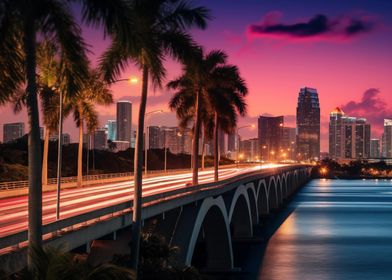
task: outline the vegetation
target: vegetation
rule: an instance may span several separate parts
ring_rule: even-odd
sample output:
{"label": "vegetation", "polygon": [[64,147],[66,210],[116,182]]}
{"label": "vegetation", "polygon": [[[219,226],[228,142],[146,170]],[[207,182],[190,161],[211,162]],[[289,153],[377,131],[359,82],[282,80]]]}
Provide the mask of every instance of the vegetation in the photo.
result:
{"label": "vegetation", "polygon": [[352,161],[346,164],[341,164],[331,159],[323,159],[319,165],[319,172],[314,175],[318,176],[330,178],[385,178],[392,177],[392,166],[387,165],[385,161],[373,162],[369,162],[365,160]]}

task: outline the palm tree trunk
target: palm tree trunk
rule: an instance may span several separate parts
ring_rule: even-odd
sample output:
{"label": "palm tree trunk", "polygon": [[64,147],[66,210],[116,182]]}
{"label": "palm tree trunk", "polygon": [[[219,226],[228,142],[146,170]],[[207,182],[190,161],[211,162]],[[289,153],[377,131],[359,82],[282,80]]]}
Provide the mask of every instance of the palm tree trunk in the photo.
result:
{"label": "palm tree trunk", "polygon": [[215,112],[214,123],[215,121],[214,136],[214,180],[217,181],[219,180],[219,176],[218,172],[219,166],[219,129],[218,118],[218,114],[219,113]]}
{"label": "palm tree trunk", "polygon": [[198,174],[199,154],[198,156],[199,148],[200,124],[200,120],[201,102],[201,89],[198,89],[197,95],[196,98],[196,106],[195,104],[196,109],[194,125],[193,143],[192,152],[193,157],[192,158],[192,184],[197,186],[198,182]]}
{"label": "palm tree trunk", "polygon": [[140,246],[141,224],[142,196],[142,179],[143,157],[143,145],[144,125],[144,121],[147,102],[148,80],[148,67],[145,65],[143,65],[143,71],[141,101],[139,111],[138,123],[138,127],[136,139],[134,161],[134,192],[133,215],[132,234],[131,257],[131,267],[136,273],[136,279],[138,279],[138,267]]}
{"label": "palm tree trunk", "polygon": [[43,155],[42,168],[42,184],[43,186],[47,186],[48,182],[48,156],[49,142],[50,132],[48,128],[46,127],[45,126],[44,145]]}
{"label": "palm tree trunk", "polygon": [[202,158],[201,170],[204,171],[205,167],[205,151],[206,139],[206,135],[205,128],[203,125],[202,135],[203,133],[202,138],[202,153],[201,160]]}
{"label": "palm tree trunk", "polygon": [[[24,23],[24,45],[27,86],[27,106],[28,120],[30,128],[28,139],[28,178],[29,182],[28,215],[28,230],[29,252],[34,247],[40,248],[42,244],[42,172],[41,147],[39,123],[39,114],[37,98],[36,69],[36,37],[35,22],[31,14],[27,14]],[[28,255],[28,265],[29,269],[32,269],[33,263],[31,251]]]}
{"label": "palm tree trunk", "polygon": [[80,112],[81,122],[80,120],[79,131],[79,138],[78,153],[78,157],[77,176],[77,186],[80,187],[82,186],[82,174],[83,156],[83,121],[81,113]]}

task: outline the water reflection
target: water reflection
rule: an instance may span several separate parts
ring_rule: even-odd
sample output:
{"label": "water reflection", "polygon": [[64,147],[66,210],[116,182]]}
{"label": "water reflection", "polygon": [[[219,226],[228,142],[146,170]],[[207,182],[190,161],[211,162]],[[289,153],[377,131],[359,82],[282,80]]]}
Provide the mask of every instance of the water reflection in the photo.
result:
{"label": "water reflection", "polygon": [[298,279],[365,279],[369,280],[378,279],[392,279],[392,181],[355,180],[351,181],[335,180],[315,180],[305,186],[290,205],[294,210],[276,232],[268,243],[259,273],[259,279],[275,280]]}

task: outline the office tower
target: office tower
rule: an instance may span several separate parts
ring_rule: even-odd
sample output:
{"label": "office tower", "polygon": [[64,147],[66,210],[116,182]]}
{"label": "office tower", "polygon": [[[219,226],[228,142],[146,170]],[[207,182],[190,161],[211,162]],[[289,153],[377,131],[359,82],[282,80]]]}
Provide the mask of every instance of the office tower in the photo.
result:
{"label": "office tower", "polygon": [[381,157],[380,146],[380,139],[371,139],[370,142],[370,157],[373,159],[377,159]]}
{"label": "office tower", "polygon": [[240,150],[239,159],[240,161],[253,162],[259,161],[260,159],[259,143],[258,138],[252,138],[254,139],[249,139],[240,141]]}
{"label": "office tower", "polygon": [[[68,133],[63,133],[62,136],[62,143],[65,147],[66,146],[70,144],[70,134]],[[53,132],[55,133],[50,134],[49,139],[49,141],[58,141],[58,133]],[[84,136],[87,134],[84,134],[83,143],[85,143],[85,139],[87,139],[88,138]]]}
{"label": "office tower", "polygon": [[25,127],[23,122],[18,122],[20,123],[7,123],[3,125],[3,142],[6,143],[11,142],[24,136],[25,132]]}
{"label": "office tower", "polygon": [[102,128],[95,130],[93,136],[94,136],[93,141],[94,145],[94,149],[101,150],[105,150],[107,146],[107,140],[106,129]]}
{"label": "office tower", "polygon": [[116,140],[121,141],[126,141],[131,142],[132,134],[132,103],[128,101],[119,101],[118,100],[117,105],[116,132],[117,133],[116,138]]}
{"label": "office tower", "polygon": [[148,138],[149,140],[149,149],[160,149],[167,148],[171,153],[175,154],[179,154],[181,153],[186,154],[190,154],[192,149],[192,130],[189,128],[181,129],[178,127],[168,127],[150,126],[148,130],[149,132]]}
{"label": "office tower", "polygon": [[331,158],[337,160],[365,159],[370,157],[370,139],[371,127],[365,118],[359,118],[347,116],[340,108],[337,108],[330,113],[329,134],[329,153]]}
{"label": "office tower", "polygon": [[318,160],[320,155],[320,109],[318,95],[317,90],[312,88],[305,87],[300,89],[298,100],[296,121],[297,123],[297,151],[299,159],[304,160]]}
{"label": "office tower", "polygon": [[163,148],[163,139],[164,137],[161,127],[157,126],[149,126],[148,129],[148,149],[159,149]]}
{"label": "office tower", "polygon": [[284,120],[283,116],[273,117],[260,116],[258,119],[258,138],[260,150],[260,154],[261,160],[267,161],[268,160],[273,160],[278,159],[278,154],[281,148],[283,133]]}
{"label": "office tower", "polygon": [[287,155],[282,157],[285,159],[290,159],[295,160],[296,158],[296,128],[288,127],[283,127],[283,131],[281,147],[284,151],[285,152],[283,153]]}
{"label": "office tower", "polygon": [[227,148],[228,152],[235,152],[236,150],[236,137],[237,137],[236,133],[231,133],[233,134],[228,134],[228,144]]}
{"label": "office tower", "polygon": [[113,141],[117,140],[116,139],[116,135],[117,125],[116,120],[108,120],[106,126],[105,126],[107,130],[107,139]]}
{"label": "office tower", "polygon": [[384,126],[383,141],[382,145],[383,155],[384,158],[392,158],[392,119],[384,119]]}

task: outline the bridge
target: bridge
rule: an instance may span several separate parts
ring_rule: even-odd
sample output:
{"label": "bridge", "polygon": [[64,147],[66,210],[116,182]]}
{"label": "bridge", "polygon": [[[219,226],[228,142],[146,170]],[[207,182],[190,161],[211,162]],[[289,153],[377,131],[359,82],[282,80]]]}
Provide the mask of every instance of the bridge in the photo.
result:
{"label": "bridge", "polygon": [[[142,216],[145,231],[162,234],[170,245],[178,247],[176,262],[183,265],[193,265],[198,251],[204,251],[206,256],[203,260],[201,266],[208,270],[228,271],[234,268],[234,254],[232,241],[241,238],[252,238],[254,226],[263,222],[263,218],[271,212],[281,207],[296,190],[309,180],[312,167],[303,165],[292,165],[268,169],[254,168],[225,177],[218,182],[209,182],[194,186],[186,186],[181,180],[181,187],[167,187],[159,191],[144,192]],[[113,242],[124,242],[121,238],[117,238],[117,234],[131,226],[132,210],[132,200],[127,199],[126,201],[79,214],[70,216],[44,224],[43,229],[45,244],[52,246],[64,245],[67,250],[84,247],[89,252],[91,242],[110,235]],[[0,237],[0,249],[2,253],[0,257],[0,267],[6,271],[16,271],[25,264],[26,258],[27,230],[15,232]],[[159,179],[155,184],[165,184],[163,179]]]}

